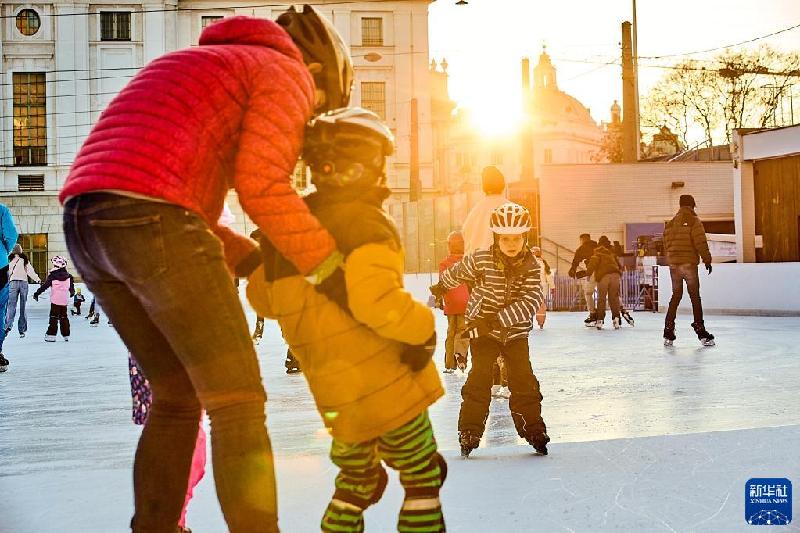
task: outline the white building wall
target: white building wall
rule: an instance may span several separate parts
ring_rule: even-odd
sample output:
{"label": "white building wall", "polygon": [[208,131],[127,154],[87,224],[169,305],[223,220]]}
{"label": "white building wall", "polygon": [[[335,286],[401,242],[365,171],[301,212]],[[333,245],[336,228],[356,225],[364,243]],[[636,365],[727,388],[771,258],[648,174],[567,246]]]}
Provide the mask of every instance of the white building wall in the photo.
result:
{"label": "white building wall", "polygon": [[[2,123],[0,139],[0,200],[11,208],[23,233],[49,233],[50,255],[65,253],[57,195],[65,179],[75,155],[102,111],[113,98],[147,62],[169,51],[197,45],[201,29],[201,16],[249,15],[274,19],[294,2],[280,0],[270,7],[234,7],[232,2],[175,1],[160,2],[131,0],[124,3],[98,2],[75,3],[57,0],[49,3],[13,4],[4,2],[0,9],[3,17],[0,29],[0,96],[2,104]],[[352,49],[356,71],[352,105],[360,105],[360,81],[386,81],[386,119],[396,136],[398,148],[388,167],[389,183],[399,193],[407,192],[410,156],[410,102],[412,97],[418,100],[419,119],[420,175],[424,189],[433,188],[433,162],[428,63],[427,14],[428,0],[397,1],[327,2],[317,5],[322,14],[332,20]],[[13,167],[12,73],[25,71],[46,72],[47,92],[48,165],[40,167]],[[101,41],[99,11],[131,11],[131,41],[119,42]],[[361,19],[363,15],[383,17],[384,46],[361,47]],[[16,28],[14,15],[23,8],[33,8],[38,12],[42,25],[35,35],[26,38]],[[45,176],[45,192],[17,193],[19,175],[40,174]],[[246,229],[248,223],[240,211],[238,229]],[[365,56],[371,52],[381,55],[377,61],[368,61]],[[232,198],[234,210],[239,204]],[[167,12],[177,6],[180,11]]]}
{"label": "white building wall", "polygon": [[[679,197],[683,194],[694,195],[697,205],[697,213],[702,220],[734,221],[734,210],[732,163],[728,162],[693,162],[568,165],[544,165],[540,182],[542,236],[574,251],[581,233],[590,233],[594,239],[606,234],[610,240],[624,242],[625,223],[663,222],[672,218],[679,208]],[[684,182],[682,187],[673,189],[672,182]]]}

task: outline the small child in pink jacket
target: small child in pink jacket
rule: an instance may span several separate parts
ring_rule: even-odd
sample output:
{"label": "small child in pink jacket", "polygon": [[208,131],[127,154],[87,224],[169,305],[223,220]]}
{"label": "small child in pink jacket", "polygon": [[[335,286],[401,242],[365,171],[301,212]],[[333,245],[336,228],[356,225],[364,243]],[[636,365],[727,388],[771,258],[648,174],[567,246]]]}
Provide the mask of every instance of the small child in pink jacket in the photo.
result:
{"label": "small child in pink jacket", "polygon": [[74,296],[75,292],[73,276],[67,272],[67,260],[60,256],[54,256],[52,260],[53,267],[50,271],[44,283],[33,294],[34,301],[38,301],[39,295],[49,288],[51,289],[51,304],[49,324],[45,337],[45,341],[54,343],[60,326],[61,333],[65,341],[69,341],[70,327],[67,309],[69,298]]}

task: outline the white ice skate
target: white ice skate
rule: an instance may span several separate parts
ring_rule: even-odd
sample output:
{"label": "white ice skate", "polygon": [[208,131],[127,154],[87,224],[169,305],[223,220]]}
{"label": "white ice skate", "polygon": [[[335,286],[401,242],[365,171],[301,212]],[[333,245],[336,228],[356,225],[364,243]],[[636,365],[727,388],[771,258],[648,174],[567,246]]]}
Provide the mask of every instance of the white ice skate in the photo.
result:
{"label": "white ice skate", "polygon": [[602,320],[596,320],[594,324],[595,328],[598,330],[602,330],[604,325],[604,321]]}
{"label": "white ice skate", "polygon": [[56,336],[54,335],[45,335],[45,341],[48,342],[56,342]]}
{"label": "white ice skate", "polygon": [[612,323],[613,321],[613,327],[615,330],[619,330],[621,326],[621,322],[620,317],[614,317]]}

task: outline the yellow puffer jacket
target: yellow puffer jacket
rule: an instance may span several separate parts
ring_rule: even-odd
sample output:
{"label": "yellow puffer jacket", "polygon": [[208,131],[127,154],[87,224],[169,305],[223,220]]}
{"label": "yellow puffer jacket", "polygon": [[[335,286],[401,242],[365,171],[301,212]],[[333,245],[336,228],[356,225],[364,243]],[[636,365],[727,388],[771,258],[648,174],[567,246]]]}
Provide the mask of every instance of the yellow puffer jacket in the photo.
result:
{"label": "yellow puffer jacket", "polygon": [[[295,274],[268,281],[261,266],[251,277],[247,287],[248,300],[259,315],[278,320],[285,339],[300,363],[325,425],[337,440],[354,443],[375,438],[406,423],[436,401],[444,392],[436,369],[432,361],[421,371],[414,374],[399,358],[405,344],[422,344],[434,333],[434,318],[431,310],[403,289],[404,253],[394,241],[369,242],[347,252],[344,271],[351,316],[335,303],[319,293],[302,276]],[[325,216],[319,218],[325,225]]]}

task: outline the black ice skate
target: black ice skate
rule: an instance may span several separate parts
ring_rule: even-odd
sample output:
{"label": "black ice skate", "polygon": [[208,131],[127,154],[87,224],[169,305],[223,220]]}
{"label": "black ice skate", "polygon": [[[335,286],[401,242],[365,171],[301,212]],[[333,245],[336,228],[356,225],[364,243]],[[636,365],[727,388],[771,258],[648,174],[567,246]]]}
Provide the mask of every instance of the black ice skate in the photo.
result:
{"label": "black ice skate", "polygon": [[286,374],[293,374],[301,372],[301,369],[299,363],[292,353],[291,350],[287,350],[287,354],[285,362]]}
{"label": "black ice skate", "polygon": [[480,441],[480,437],[475,436],[470,431],[464,431],[459,433],[459,440],[461,455],[463,458],[467,458],[473,450],[479,446]]}
{"label": "black ice skate", "polygon": [[543,433],[538,435],[526,438],[527,442],[533,446],[535,450],[537,455],[548,455],[547,445],[550,441],[549,436],[545,433]]}
{"label": "black ice skate", "polygon": [[1,352],[0,355],[0,372],[6,372],[8,367],[10,363],[4,356]]}
{"label": "black ice skate", "polygon": [[635,327],[634,319],[630,312],[626,310],[621,310],[621,314],[624,319],[631,327]]}
{"label": "black ice skate", "polygon": [[99,324],[100,318],[99,314],[95,314],[89,323],[89,325],[93,327],[97,327]]}
{"label": "black ice skate", "polygon": [[673,343],[676,338],[674,331],[674,324],[670,325],[665,325],[663,336],[664,342],[664,346],[673,346]]}
{"label": "black ice skate", "polygon": [[588,317],[584,320],[584,323],[586,327],[595,327],[596,317],[596,313],[590,313]]}
{"label": "black ice skate", "polygon": [[704,326],[704,322],[702,321],[696,323],[692,323],[692,327],[696,333],[700,341],[703,346],[715,346],[714,336],[707,331]]}

